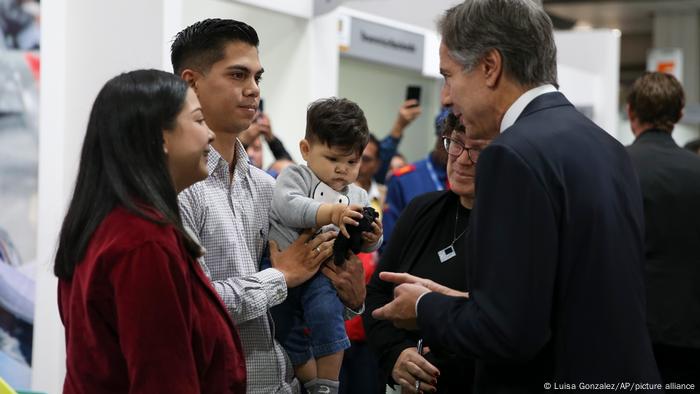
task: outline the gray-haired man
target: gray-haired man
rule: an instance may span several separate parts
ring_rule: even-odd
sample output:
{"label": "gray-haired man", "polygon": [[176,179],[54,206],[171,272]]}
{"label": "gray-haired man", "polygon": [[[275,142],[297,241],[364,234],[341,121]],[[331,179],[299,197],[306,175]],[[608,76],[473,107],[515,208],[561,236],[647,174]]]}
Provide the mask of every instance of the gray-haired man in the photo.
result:
{"label": "gray-haired man", "polygon": [[[550,18],[530,0],[472,0],[448,10],[441,21],[440,67],[446,83],[442,92],[443,104],[451,106],[472,138],[496,138],[480,156],[477,169],[476,196],[468,240],[469,298],[449,297],[444,290],[420,278],[383,272],[382,279],[402,284],[395,289],[395,301],[374,312],[375,317],[390,319],[403,327],[418,326],[430,349],[447,349],[461,356],[476,358],[476,393],[539,392],[549,389],[588,389],[596,391],[637,383],[647,384],[638,388],[660,390],[660,382],[646,326],[645,293],[642,274],[643,252],[643,209],[636,176],[623,146],[577,111],[556,88],[556,52]],[[416,378],[424,379],[424,371],[417,371]]]}

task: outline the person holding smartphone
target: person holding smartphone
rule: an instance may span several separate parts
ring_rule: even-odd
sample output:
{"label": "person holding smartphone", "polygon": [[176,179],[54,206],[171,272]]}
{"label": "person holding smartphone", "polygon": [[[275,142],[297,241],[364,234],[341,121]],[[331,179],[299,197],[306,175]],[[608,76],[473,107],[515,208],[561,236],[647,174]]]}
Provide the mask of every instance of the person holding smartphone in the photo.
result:
{"label": "person holding smartphone", "polygon": [[420,86],[408,86],[406,94],[406,99],[401,105],[398,111],[397,117],[388,135],[380,141],[379,150],[380,165],[373,177],[375,181],[383,185],[386,181],[392,158],[397,154],[399,145],[403,136],[405,130],[415,119],[421,115],[422,111],[420,104]]}
{"label": "person holding smartphone", "polygon": [[293,161],[281,140],[278,139],[273,133],[269,116],[264,112],[263,105],[264,99],[260,98],[256,115],[250,126],[239,135],[239,139],[247,150],[252,159],[256,157],[257,161],[251,161],[257,168],[262,168],[262,145],[259,139],[260,135],[264,138],[271,152],[276,160],[286,160]]}
{"label": "person holding smartphone", "polygon": [[[447,156],[441,137],[446,118],[449,112],[448,108],[444,108],[435,118],[435,132],[436,138],[433,150],[423,159],[395,170],[387,183],[387,192],[385,202],[383,219],[385,239],[391,242],[391,234],[400,215],[413,198],[422,194],[435,191],[441,191],[447,189],[447,176],[446,172]],[[386,249],[386,243],[382,249]]]}

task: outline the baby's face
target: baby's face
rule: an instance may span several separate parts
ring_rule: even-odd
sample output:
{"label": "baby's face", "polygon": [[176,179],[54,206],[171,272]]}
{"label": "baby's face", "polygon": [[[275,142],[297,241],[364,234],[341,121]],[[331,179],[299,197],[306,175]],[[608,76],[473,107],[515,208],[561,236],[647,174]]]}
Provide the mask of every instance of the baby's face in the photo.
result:
{"label": "baby's face", "polygon": [[329,147],[328,145],[318,142],[308,143],[308,140],[306,146],[302,141],[302,155],[306,161],[308,166],[320,180],[336,191],[341,191],[349,184],[355,182],[358,176],[360,165],[360,152],[357,152],[337,147]]}

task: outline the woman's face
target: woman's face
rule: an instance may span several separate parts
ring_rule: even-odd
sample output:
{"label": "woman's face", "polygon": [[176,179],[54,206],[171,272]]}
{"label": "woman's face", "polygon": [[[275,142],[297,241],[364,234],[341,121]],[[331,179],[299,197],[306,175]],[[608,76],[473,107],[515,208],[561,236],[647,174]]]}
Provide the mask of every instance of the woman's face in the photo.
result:
{"label": "woman's face", "polygon": [[176,124],[174,130],[163,130],[164,145],[167,161],[171,176],[178,192],[203,179],[208,176],[207,159],[209,151],[209,145],[214,139],[214,134],[206,125],[199,101],[192,89],[188,89],[186,99],[183,107],[176,119]]}
{"label": "woman's face", "polygon": [[[470,158],[466,148],[464,149],[458,157],[448,153],[447,170],[448,180],[450,184],[451,190],[461,197],[473,199],[475,192],[475,177],[476,165]],[[450,136],[454,140],[460,143],[471,150],[471,157],[478,160],[478,153],[488,145],[488,140],[468,139],[465,132],[453,131]]]}

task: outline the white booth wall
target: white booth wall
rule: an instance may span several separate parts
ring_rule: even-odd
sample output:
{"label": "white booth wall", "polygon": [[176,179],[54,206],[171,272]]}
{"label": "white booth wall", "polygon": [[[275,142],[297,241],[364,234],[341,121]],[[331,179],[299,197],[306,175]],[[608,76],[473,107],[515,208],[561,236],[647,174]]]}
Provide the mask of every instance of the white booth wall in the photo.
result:
{"label": "white booth wall", "polygon": [[407,85],[416,85],[421,86],[421,101],[422,113],[405,131],[399,150],[409,162],[421,159],[431,150],[435,142],[435,134],[434,117],[440,111],[439,97],[441,82],[434,79],[425,77],[417,72],[341,56],[339,68],[338,91],[339,96],[348,98],[358,103],[363,110],[368,121],[369,128],[380,140],[390,132],[398,113],[398,109],[405,99]]}
{"label": "white booth wall", "polygon": [[63,327],[58,316],[56,295],[57,281],[52,272],[53,261],[58,233],[75,180],[82,142],[91,106],[99,90],[108,79],[122,72],[138,68],[160,68],[162,61],[164,20],[162,16],[170,0],[147,1],[123,0],[118,2],[87,0],[74,0],[66,2],[52,1],[42,2],[40,123],[39,140],[39,176],[36,290],[32,374],[32,389],[52,394],[61,392],[65,367],[65,351]]}
{"label": "white booth wall", "polygon": [[592,106],[592,120],[615,138],[620,138],[618,101],[619,95],[620,41],[620,32],[616,30],[604,29],[596,30],[556,31],[554,36],[557,47],[557,61],[561,90],[575,106]]}

